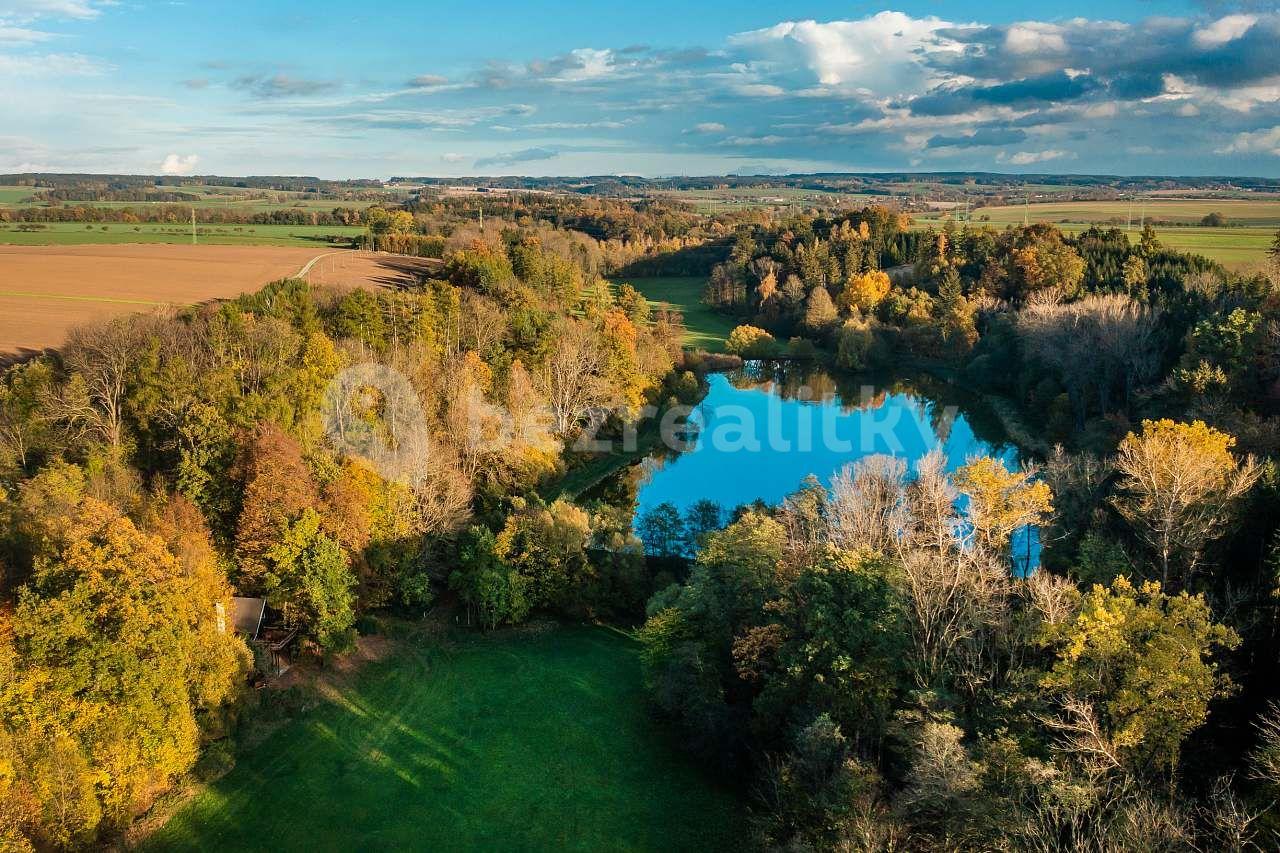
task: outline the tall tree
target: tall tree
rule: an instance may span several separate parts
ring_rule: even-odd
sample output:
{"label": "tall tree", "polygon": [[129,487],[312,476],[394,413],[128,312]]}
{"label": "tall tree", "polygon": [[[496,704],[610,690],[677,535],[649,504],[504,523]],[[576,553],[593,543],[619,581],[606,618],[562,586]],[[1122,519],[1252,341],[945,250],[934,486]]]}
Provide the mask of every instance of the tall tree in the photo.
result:
{"label": "tall tree", "polygon": [[1238,459],[1230,451],[1236,439],[1199,421],[1188,424],[1167,420],[1143,421],[1141,433],[1129,433],[1119,446],[1115,466],[1121,475],[1120,492],[1113,503],[1141,541],[1151,549],[1162,586],[1184,588],[1202,563],[1205,543],[1224,534],[1234,523],[1241,499],[1259,478],[1260,468],[1252,458]]}

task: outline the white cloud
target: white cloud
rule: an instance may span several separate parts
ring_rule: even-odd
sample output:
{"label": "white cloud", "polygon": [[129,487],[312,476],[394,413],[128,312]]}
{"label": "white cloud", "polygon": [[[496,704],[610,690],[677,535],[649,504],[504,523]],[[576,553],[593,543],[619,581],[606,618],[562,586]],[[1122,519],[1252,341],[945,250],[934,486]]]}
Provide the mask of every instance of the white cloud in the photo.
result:
{"label": "white cloud", "polygon": [[1051,53],[1061,53],[1067,51],[1062,27],[1057,25],[1037,22],[1023,22],[1011,26],[1005,34],[1005,47],[1011,52],[1018,55]]}
{"label": "white cloud", "polygon": [[1220,46],[1243,36],[1258,20],[1257,16],[1245,14],[1232,14],[1224,17],[1201,29],[1196,30],[1193,36],[1193,42],[1202,49],[1208,49]]}
{"label": "white cloud", "polygon": [[766,146],[776,145],[785,141],[784,137],[776,135],[764,135],[762,136],[735,136],[725,139],[721,144],[729,146],[739,147]]}
{"label": "white cloud", "polygon": [[613,51],[588,48],[581,48],[570,51],[569,55],[571,59],[563,70],[551,79],[558,82],[582,82],[606,77],[614,70]]}
{"label": "white cloud", "polygon": [[0,20],[0,45],[27,45],[47,41],[54,38],[53,34],[36,30],[18,27],[6,26]]}
{"label": "white cloud", "polygon": [[109,69],[97,61],[81,54],[34,54],[10,55],[0,54],[0,75],[29,76],[90,76],[100,74]]}
{"label": "white cloud", "polygon": [[176,154],[169,154],[161,165],[161,173],[165,175],[188,175],[194,172],[200,158],[195,154],[183,156]]}
{"label": "white cloud", "polygon": [[692,130],[698,133],[718,133],[726,130],[726,126],[718,122],[704,122],[695,125]]}
{"label": "white cloud", "polygon": [[70,19],[87,19],[97,17],[102,6],[115,4],[111,2],[101,2],[97,0],[0,0],[0,18],[28,21],[44,17]]}
{"label": "white cloud", "polygon": [[741,84],[735,87],[735,91],[739,94],[748,97],[778,97],[785,94],[785,89],[777,85],[769,84],[752,83],[750,84]]}
{"label": "white cloud", "polygon": [[446,152],[441,155],[441,160],[447,163],[453,164],[462,162],[466,160],[466,155],[454,152]]}
{"label": "white cloud", "polygon": [[899,12],[885,11],[861,20],[819,23],[812,20],[783,22],[769,28],[741,33],[730,38],[730,44],[750,52],[758,52],[768,59],[792,65],[797,57],[823,86],[855,86],[869,93],[891,95],[914,90],[935,80],[935,74],[921,62],[920,52],[959,51],[959,45],[938,35],[937,31],[954,25],[935,17],[916,19]]}
{"label": "white cloud", "polygon": [[1230,144],[1222,148],[1217,149],[1217,153],[1226,154],[1264,153],[1274,156],[1280,156],[1280,126],[1237,134]]}
{"label": "white cloud", "polygon": [[1062,150],[1053,149],[1033,152],[1019,152],[1007,157],[1002,153],[996,159],[1001,162],[1007,162],[1013,165],[1027,165],[1061,159],[1070,156],[1068,152]]}
{"label": "white cloud", "polygon": [[1084,108],[1081,113],[1084,118],[1093,119],[1111,118],[1116,116],[1119,111],[1118,105],[1112,101],[1090,105]]}

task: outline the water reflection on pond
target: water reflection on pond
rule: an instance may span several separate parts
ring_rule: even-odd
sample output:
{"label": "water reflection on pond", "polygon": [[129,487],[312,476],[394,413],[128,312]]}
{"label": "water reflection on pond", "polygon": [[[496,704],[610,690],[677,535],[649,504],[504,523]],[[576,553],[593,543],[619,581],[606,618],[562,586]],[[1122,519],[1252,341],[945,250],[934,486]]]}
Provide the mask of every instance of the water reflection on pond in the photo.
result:
{"label": "water reflection on pond", "polygon": [[[751,363],[739,371],[708,376],[710,391],[690,419],[696,426],[684,451],[663,447],[595,492],[611,502],[633,500],[636,519],[659,504],[670,503],[683,512],[700,499],[711,499],[726,510],[758,500],[774,505],[799,487],[806,476],[814,475],[824,484],[845,465],[876,453],[904,458],[909,466],[932,450],[941,451],[951,472],[975,456],[993,456],[1013,471],[1021,462],[1016,448],[1006,440],[997,422],[979,403],[950,386],[926,378],[870,380],[792,364]],[[1014,552],[1020,567],[1037,564],[1039,550],[1034,530],[1015,537]]]}

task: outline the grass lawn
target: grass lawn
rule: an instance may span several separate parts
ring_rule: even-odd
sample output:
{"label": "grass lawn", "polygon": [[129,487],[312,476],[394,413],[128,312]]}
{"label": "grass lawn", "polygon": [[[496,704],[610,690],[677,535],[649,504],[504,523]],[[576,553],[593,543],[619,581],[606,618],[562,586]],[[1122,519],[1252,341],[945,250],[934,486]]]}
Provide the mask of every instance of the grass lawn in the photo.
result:
{"label": "grass lawn", "polygon": [[[25,245],[55,245],[149,243],[189,244],[191,240],[190,226],[179,223],[104,224],[66,223],[48,223],[43,229],[29,231],[19,230],[19,224],[0,224],[0,244]],[[324,246],[329,244],[331,237],[350,237],[364,233],[361,227],[272,225],[197,225],[197,235],[199,244],[218,245],[267,245]]]}
{"label": "grass lawn", "polygon": [[710,352],[723,352],[726,339],[737,323],[731,318],[717,312],[701,301],[706,282],[705,277],[683,277],[627,278],[617,280],[615,284],[628,283],[637,289],[652,303],[664,302],[682,313],[686,327],[686,333],[683,343],[684,347],[705,349]]}
{"label": "grass lawn", "polygon": [[742,806],[733,794],[712,782],[685,756],[674,750],[668,734],[646,716],[635,644],[605,628],[575,627],[544,632],[465,636],[447,649],[406,647],[360,671],[318,707],[287,724],[245,756],[229,774],[189,802],[141,847],[145,850],[261,850],[284,851],[375,850],[702,850],[731,848],[741,840]]}

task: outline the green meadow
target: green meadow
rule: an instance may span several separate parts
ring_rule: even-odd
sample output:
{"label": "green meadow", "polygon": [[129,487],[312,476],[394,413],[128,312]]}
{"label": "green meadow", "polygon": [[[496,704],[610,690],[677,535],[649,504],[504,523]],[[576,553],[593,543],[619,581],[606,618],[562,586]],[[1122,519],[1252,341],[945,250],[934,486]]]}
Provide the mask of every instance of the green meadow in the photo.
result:
{"label": "green meadow", "polygon": [[418,647],[406,641],[394,653],[335,683],[317,706],[288,722],[257,747],[244,749],[232,771],[193,798],[141,846],[148,851],[247,850],[296,851],[396,850],[663,851],[732,849],[743,841],[744,807],[737,795],[718,784],[675,747],[668,732],[646,712],[636,643],[616,632],[595,626],[465,636]]}
{"label": "green meadow", "polygon": [[[14,223],[0,223],[0,244],[23,245],[56,245],[146,243],[190,244],[191,240],[191,226],[171,223],[109,224],[63,223],[49,223],[29,231],[33,226]],[[343,241],[364,232],[360,227],[335,226],[261,225],[198,225],[196,238],[200,244],[219,245],[249,245],[324,246],[337,239]]]}
{"label": "green meadow", "polygon": [[[977,208],[972,211],[973,225],[1002,228],[1008,225],[1021,225],[1024,221],[1053,223],[1067,233],[1075,234],[1094,226],[1129,228],[1130,240],[1137,242],[1143,217],[1152,222],[1159,239],[1171,248],[1206,256],[1225,265],[1237,268],[1263,262],[1280,225],[1280,201],[1220,199],[1159,199],[1130,205],[1128,201],[1094,201],[1047,203]],[[943,214],[914,216],[917,227],[939,227],[944,221]],[[1198,224],[1209,213],[1220,213],[1228,223],[1222,227],[1205,227]]]}
{"label": "green meadow", "polygon": [[652,305],[664,303],[683,314],[686,331],[683,343],[686,348],[698,348],[713,352],[723,352],[725,340],[736,324],[734,320],[714,310],[701,301],[707,281],[704,277],[674,277],[635,278],[617,278],[614,285],[627,283],[639,290]]}

